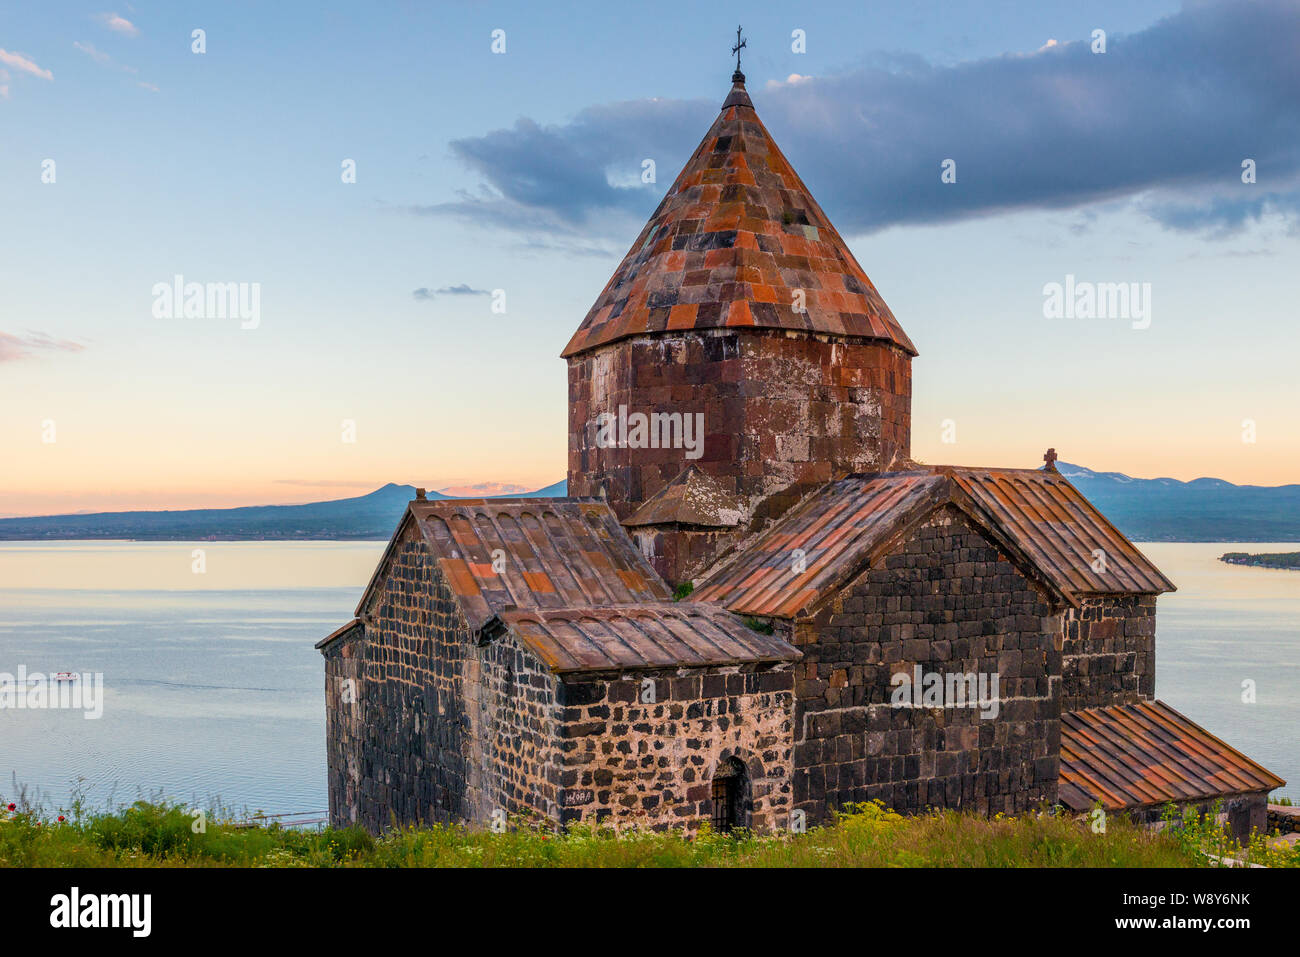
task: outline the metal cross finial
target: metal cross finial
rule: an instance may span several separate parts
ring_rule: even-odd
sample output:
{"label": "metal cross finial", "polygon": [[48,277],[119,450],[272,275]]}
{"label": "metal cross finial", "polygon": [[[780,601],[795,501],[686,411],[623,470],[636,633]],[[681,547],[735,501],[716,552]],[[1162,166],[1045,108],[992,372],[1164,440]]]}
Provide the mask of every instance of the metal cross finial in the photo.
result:
{"label": "metal cross finial", "polygon": [[738,24],[737,33],[737,40],[736,45],[732,48],[731,52],[736,55],[736,74],[743,78],[740,68],[741,59],[740,54],[740,50],[747,47],[747,41],[743,40],[741,34],[741,28]]}
{"label": "metal cross finial", "polygon": [[1049,448],[1042,458],[1046,464],[1046,469],[1050,471],[1056,471],[1055,463],[1058,457],[1054,448]]}

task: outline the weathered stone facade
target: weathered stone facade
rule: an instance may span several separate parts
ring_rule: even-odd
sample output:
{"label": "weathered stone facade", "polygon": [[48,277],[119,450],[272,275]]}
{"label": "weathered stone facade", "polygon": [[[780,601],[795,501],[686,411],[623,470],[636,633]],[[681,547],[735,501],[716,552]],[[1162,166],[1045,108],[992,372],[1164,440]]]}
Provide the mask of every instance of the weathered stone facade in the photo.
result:
{"label": "weathered stone facade", "polygon": [[[392,550],[383,585],[363,614],[364,634],[325,648],[329,723],[331,821],[340,825],[355,823],[376,832],[393,823],[488,821],[493,811],[555,813],[559,777],[558,720],[555,676],[509,634],[484,647],[474,643],[456,600],[412,527]],[[358,683],[345,697],[343,681],[349,677]]]}
{"label": "weathered stone facade", "polygon": [[787,818],[791,799],[793,676],[788,665],[681,668],[620,674],[557,676],[508,629],[484,645],[475,640],[453,593],[411,524],[393,546],[361,622],[325,646],[330,816],[332,826],[358,825],[377,833],[394,824],[466,822],[486,826],[499,812],[553,820],[694,830],[712,814],[709,784],[720,763],[735,757],[745,766],[744,826],[771,829]]}
{"label": "weathered stone facade", "polygon": [[1062,709],[1068,711],[1153,699],[1155,691],[1155,651],[1156,595],[1127,595],[1088,598],[1079,609],[1069,608],[1065,614],[1062,665]]}
{"label": "weathered stone facade", "polygon": [[676,585],[689,581],[712,561],[734,538],[735,530],[710,528],[695,528],[678,524],[666,524],[629,529],[629,533],[653,568],[669,582]]}
{"label": "weathered stone facade", "polygon": [[[911,357],[897,347],[884,342],[839,340],[826,336],[767,330],[718,329],[644,336],[621,341],[569,358],[569,495],[605,497],[622,520],[693,461],[744,502],[749,518],[775,516],[807,490],[846,472],[879,470],[910,449]],[[705,434],[701,458],[689,461],[683,448],[603,448],[598,445],[597,417],[603,413],[617,414],[621,405],[631,413],[702,414]]]}
{"label": "weathered stone facade", "polygon": [[[796,668],[795,803],[814,821],[846,803],[878,799],[901,811],[933,807],[973,807],[985,812],[1021,810],[1055,800],[1059,752],[1060,620],[1042,592],[957,510],[948,507],[935,513],[883,560],[834,597],[814,618],[794,623],[794,643],[805,655]],[[939,674],[999,675],[997,717],[983,717],[977,708],[917,708],[893,706],[891,676],[917,668]]]}
{"label": "weathered stone facade", "polygon": [[561,820],[681,829],[691,833],[713,813],[710,783],[723,762],[736,757],[744,765],[744,808],[738,825],[764,831],[787,827],[792,795],[793,673],[785,665],[778,669],[700,669],[621,676],[610,680],[594,677],[564,684],[563,771],[566,799]]}

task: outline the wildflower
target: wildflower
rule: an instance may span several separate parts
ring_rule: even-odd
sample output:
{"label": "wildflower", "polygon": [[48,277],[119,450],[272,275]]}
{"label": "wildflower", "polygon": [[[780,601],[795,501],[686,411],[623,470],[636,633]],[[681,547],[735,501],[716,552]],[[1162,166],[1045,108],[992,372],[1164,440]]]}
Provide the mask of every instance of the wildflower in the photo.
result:
{"label": "wildflower", "polygon": [[15,810],[17,806],[13,803],[9,803],[7,806],[7,810],[11,811],[11,812]]}
{"label": "wildflower", "polygon": [[58,822],[61,823],[65,822],[65,818],[63,815],[59,815],[57,819]]}

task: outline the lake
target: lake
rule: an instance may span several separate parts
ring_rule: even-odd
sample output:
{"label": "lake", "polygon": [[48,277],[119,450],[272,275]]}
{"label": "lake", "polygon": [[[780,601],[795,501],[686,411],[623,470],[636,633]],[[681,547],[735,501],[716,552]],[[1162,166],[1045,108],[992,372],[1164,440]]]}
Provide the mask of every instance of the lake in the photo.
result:
{"label": "lake", "polygon": [[[385,542],[54,542],[0,544],[0,671],[104,673],[103,717],[88,720],[79,710],[0,710],[0,795],[11,801],[18,783],[53,807],[65,806],[76,789],[94,806],[162,796],[192,805],[316,817],[326,809],[322,660],[312,644],[348,620],[384,548]],[[1298,544],[1152,543],[1140,547],[1180,588],[1160,599],[1157,632],[1157,696],[1291,782],[1290,795],[1300,798],[1300,572],[1225,565],[1216,558],[1226,551],[1296,551]],[[1255,703],[1242,703],[1242,682],[1255,682]]]}

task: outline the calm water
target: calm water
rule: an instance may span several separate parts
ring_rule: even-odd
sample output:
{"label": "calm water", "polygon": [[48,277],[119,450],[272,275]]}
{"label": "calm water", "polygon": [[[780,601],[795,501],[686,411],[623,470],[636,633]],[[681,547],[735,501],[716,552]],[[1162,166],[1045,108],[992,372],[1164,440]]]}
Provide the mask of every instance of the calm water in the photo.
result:
{"label": "calm water", "polygon": [[[182,801],[285,813],[325,809],[323,664],[312,644],[348,619],[384,547],[384,543],[0,543],[0,670],[104,672],[103,718],[87,721],[79,711],[0,711],[0,795],[12,795],[14,779],[58,806],[79,786],[94,805],[161,794]],[[1143,549],[1181,589],[1159,601],[1157,695],[1291,782],[1293,798],[1300,795],[1300,573],[1228,566],[1214,560],[1226,550],[1296,551],[1300,545],[1148,544]],[[1257,704],[1241,703],[1242,680],[1257,682]],[[206,551],[206,572],[192,571],[194,548]]]}

